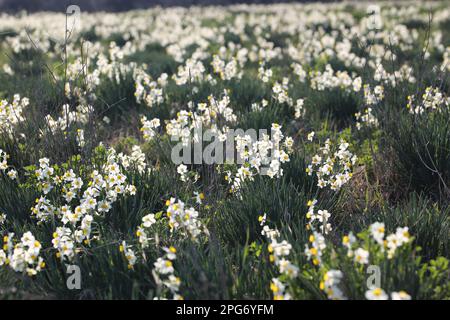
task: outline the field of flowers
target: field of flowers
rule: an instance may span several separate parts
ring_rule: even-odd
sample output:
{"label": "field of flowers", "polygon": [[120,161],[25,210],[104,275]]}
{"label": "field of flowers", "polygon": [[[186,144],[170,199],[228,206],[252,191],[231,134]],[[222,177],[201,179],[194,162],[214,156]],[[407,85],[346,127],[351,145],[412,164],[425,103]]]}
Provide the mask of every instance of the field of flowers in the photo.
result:
{"label": "field of flowers", "polygon": [[239,5],[226,7],[158,8],[120,13],[85,13],[72,6],[70,13],[0,14],[0,299],[368,299],[373,300],[450,299],[450,80],[450,10],[447,2],[383,2],[380,6],[354,3],[314,4]]}

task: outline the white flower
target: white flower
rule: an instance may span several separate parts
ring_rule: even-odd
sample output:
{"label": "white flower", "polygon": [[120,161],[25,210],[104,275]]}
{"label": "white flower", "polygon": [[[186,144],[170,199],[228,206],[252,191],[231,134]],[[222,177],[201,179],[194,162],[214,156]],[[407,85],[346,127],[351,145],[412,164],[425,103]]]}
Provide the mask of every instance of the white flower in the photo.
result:
{"label": "white flower", "polygon": [[157,134],[156,129],[160,127],[160,121],[157,117],[149,121],[147,119],[144,115],[141,119],[141,122],[143,126],[141,129],[143,136],[145,140],[149,140],[153,139],[156,135]]}
{"label": "white flower", "polygon": [[355,257],[354,256],[355,262],[362,264],[367,264],[369,261],[369,252],[361,248],[357,248],[354,253]]}
{"label": "white flower", "polygon": [[181,181],[186,182],[187,180],[187,176],[188,170],[186,165],[182,164],[181,164],[177,167],[177,171],[180,176]]}
{"label": "white flower", "polygon": [[370,227],[370,232],[372,236],[377,243],[381,245],[383,245],[383,241],[385,233],[385,224],[380,222],[374,222]]}
{"label": "white flower", "polygon": [[126,245],[128,244],[124,241],[123,240],[121,244],[119,247],[119,251],[124,253],[126,260],[127,258],[128,264],[128,268],[131,270],[137,261],[137,258],[133,250]]}
{"label": "white flower", "polygon": [[15,180],[17,177],[17,171],[13,169],[9,170],[7,173],[8,177],[12,180]]}
{"label": "white flower", "polygon": [[400,291],[398,292],[392,292],[391,295],[392,300],[411,300],[411,296],[404,291]]}
{"label": "white flower", "polygon": [[280,272],[280,273],[288,275],[290,278],[294,278],[297,277],[299,270],[299,268],[291,263],[290,261],[284,259],[284,258],[278,261]]}
{"label": "white flower", "polygon": [[388,300],[388,295],[385,293],[383,289],[379,288],[374,288],[366,291],[365,295],[366,299],[371,300]]}
{"label": "white flower", "polygon": [[197,204],[201,205],[203,200],[205,197],[206,196],[202,193],[200,193],[196,191],[194,193],[196,201]]}
{"label": "white flower", "polygon": [[166,253],[166,255],[167,259],[171,260],[175,260],[176,258],[176,252],[177,252],[175,247],[171,246],[169,247],[164,247],[163,249]]}
{"label": "white flower", "polygon": [[322,290],[323,290],[327,293],[328,299],[337,300],[345,300],[346,298],[343,293],[339,287],[340,284],[343,277],[343,273],[339,270],[336,270],[332,269],[328,271],[327,271],[323,278],[323,281],[320,285]]}
{"label": "white flower", "polygon": [[295,118],[299,118],[304,115],[303,104],[304,106],[304,99],[299,99],[296,101],[295,110]]}
{"label": "white flower", "polygon": [[22,272],[26,273],[30,276],[36,275],[45,265],[43,259],[39,256],[42,246],[40,242],[36,240],[31,232],[25,232],[21,238],[19,243],[13,244],[13,239],[14,233],[4,237],[4,248],[7,252],[0,250],[0,265],[8,264],[14,271],[22,273]]}
{"label": "white flower", "polygon": [[171,292],[178,292],[181,282],[180,278],[175,276],[172,273],[170,276],[169,274],[168,280],[162,282]]}
{"label": "white flower", "polygon": [[327,222],[331,215],[327,210],[318,210],[317,218],[320,222],[325,223]]}
{"label": "white flower", "polygon": [[156,223],[155,215],[153,214],[148,214],[142,218],[143,226],[147,228]]}
{"label": "white flower", "polygon": [[399,246],[400,246],[405,243],[408,243],[410,239],[410,236],[408,227],[404,227],[402,228],[400,227],[396,229],[396,233],[395,234],[397,238]]}
{"label": "white flower", "polygon": [[172,261],[163,259],[164,258],[158,258],[156,262],[154,264],[156,272],[163,274],[173,273],[174,271]]}

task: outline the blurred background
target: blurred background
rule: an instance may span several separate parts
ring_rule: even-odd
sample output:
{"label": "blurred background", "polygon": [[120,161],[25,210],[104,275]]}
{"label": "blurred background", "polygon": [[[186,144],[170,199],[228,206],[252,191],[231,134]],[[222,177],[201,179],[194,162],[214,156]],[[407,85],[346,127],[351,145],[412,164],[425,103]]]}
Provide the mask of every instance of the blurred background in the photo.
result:
{"label": "blurred background", "polygon": [[[258,3],[263,4],[267,3],[288,2],[318,2],[316,1],[303,1],[299,0],[295,1],[285,0],[286,1],[266,0],[127,0],[71,0],[73,1],[65,0],[0,0],[0,12],[16,12],[22,10],[33,12],[36,11],[60,11],[64,12],[68,5],[72,4],[80,6],[82,11],[124,11],[136,9],[148,8],[154,6],[179,6],[202,5],[222,5],[244,3]],[[336,1],[319,1],[322,2],[339,2],[335,0]]]}

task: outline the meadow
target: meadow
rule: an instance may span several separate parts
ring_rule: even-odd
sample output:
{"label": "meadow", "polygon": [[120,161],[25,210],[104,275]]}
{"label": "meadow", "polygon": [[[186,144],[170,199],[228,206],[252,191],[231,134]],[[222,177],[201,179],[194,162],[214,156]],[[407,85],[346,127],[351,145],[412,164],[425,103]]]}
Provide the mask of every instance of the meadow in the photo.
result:
{"label": "meadow", "polygon": [[[301,299],[438,300],[450,298],[450,80],[450,15],[449,2],[384,2],[377,5],[364,3],[244,5],[179,8],[156,8],[118,13],[85,13],[73,7],[69,13],[0,14],[0,299]],[[223,161],[221,144],[232,143],[231,161]],[[249,132],[265,132],[255,139]],[[183,157],[173,155],[181,148]]]}

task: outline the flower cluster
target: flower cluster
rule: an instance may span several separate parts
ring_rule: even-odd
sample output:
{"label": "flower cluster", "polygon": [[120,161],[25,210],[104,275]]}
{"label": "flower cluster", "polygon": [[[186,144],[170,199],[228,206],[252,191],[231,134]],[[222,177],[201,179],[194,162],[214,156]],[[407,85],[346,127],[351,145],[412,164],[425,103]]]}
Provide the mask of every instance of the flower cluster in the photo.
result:
{"label": "flower cluster", "polygon": [[188,170],[186,165],[182,164],[180,164],[177,168],[177,172],[180,176],[181,181],[186,182],[188,179]]}
{"label": "flower cluster", "polygon": [[168,76],[166,73],[162,73],[156,81],[152,80],[151,76],[142,70],[136,70],[135,75],[135,96],[138,103],[144,102],[147,106],[151,107],[157,104],[161,104],[164,100],[163,89],[166,85]]}
{"label": "flower cluster", "polygon": [[177,201],[175,198],[171,198],[166,201],[167,211],[166,209],[166,214],[169,219],[169,226],[171,231],[177,230],[183,234],[190,237],[195,240],[197,239],[200,234],[206,230],[199,219],[198,215],[199,215],[198,211],[191,207],[186,207],[184,202],[180,200]]}
{"label": "flower cluster", "polygon": [[[382,288],[375,287],[377,288],[368,289],[365,294],[366,299],[371,300],[387,300],[390,298]],[[411,300],[411,296],[406,292],[404,291],[400,291],[398,292],[392,292],[391,295],[391,299],[394,300]]]}
{"label": "flower cluster", "polygon": [[351,92],[353,91],[358,92],[360,89],[360,83],[361,79],[358,77],[353,78],[349,75],[347,71],[334,71],[332,67],[328,64],[325,68],[324,72],[318,71],[311,72],[311,88],[318,91],[323,91],[327,89],[341,88],[347,92]]}
{"label": "flower cluster", "polygon": [[227,62],[222,60],[218,55],[214,55],[211,64],[213,68],[214,72],[219,74],[221,79],[224,80],[230,80],[234,78],[240,78],[242,74],[243,73],[238,73],[238,64],[236,59],[234,57],[231,61]]}
{"label": "flower cluster", "polygon": [[321,264],[322,262],[322,257],[327,247],[326,243],[325,238],[320,232],[314,231],[313,231],[309,238],[310,245],[306,244],[305,243],[305,248],[304,252],[306,256],[309,261],[312,261],[313,264],[317,266]]}
{"label": "flower cluster", "polygon": [[265,64],[261,64],[259,68],[258,69],[258,76],[264,83],[268,83],[270,79],[273,75],[273,73],[272,69],[268,68],[267,70],[264,65]]}
{"label": "flower cluster", "polygon": [[117,154],[118,163],[122,166],[124,170],[130,171],[132,169],[136,170],[139,174],[141,174],[145,173],[147,166],[146,157],[139,145],[134,145],[132,148],[130,155],[128,155],[121,153]]}
{"label": "flower cluster", "polygon": [[[411,238],[407,227],[397,227],[396,232],[385,236],[385,225],[381,222],[375,222],[369,228],[371,237],[378,245],[381,252],[386,252],[388,260],[389,259],[393,258],[397,250],[397,249],[410,242]],[[354,257],[355,262],[363,264],[369,264],[369,252],[366,250],[358,246],[356,237],[351,233],[343,237],[343,244],[347,249],[347,255],[350,257]]]}
{"label": "flower cluster", "polygon": [[266,214],[258,218],[260,224],[263,228],[261,233],[271,242],[268,246],[269,257],[270,261],[276,265],[280,274],[278,278],[273,278],[270,287],[274,296],[274,300],[291,300],[291,295],[286,292],[286,283],[289,279],[293,279],[297,277],[299,273],[299,268],[285,258],[288,257],[293,246],[285,240],[279,242],[278,238],[280,234],[277,229],[271,229],[266,223]]}
{"label": "flower cluster", "polygon": [[304,107],[304,99],[297,99],[296,103],[294,107],[295,111],[294,117],[297,119],[303,116],[304,116],[305,112]]}
{"label": "flower cluster", "polygon": [[142,126],[142,128],[140,129],[143,134],[143,138],[148,141],[148,140],[152,140],[156,135],[157,134],[156,129],[160,127],[160,121],[157,117],[149,121],[145,116],[142,116],[141,120]]}
{"label": "flower cluster", "polygon": [[[382,263],[383,259],[392,259],[395,254],[397,249],[411,241],[407,228],[397,228],[396,232],[385,237],[385,223],[377,222],[370,226],[368,230],[358,234],[360,241],[351,233],[343,237],[342,241],[342,245],[347,251],[347,258],[338,257],[345,260],[342,265],[349,263],[354,263],[356,267],[351,270],[346,269],[346,272],[365,272],[365,266],[372,265],[378,262]],[[319,267],[323,275],[319,284],[319,288],[324,291],[329,299],[338,300],[346,300],[345,289],[342,282],[344,278],[344,272],[335,267],[341,265],[340,262],[334,261],[333,257],[337,257],[336,249],[331,245],[327,251],[324,251],[327,247],[325,239],[321,233],[313,231],[310,237],[311,247],[305,245],[305,254],[309,260],[312,260],[313,264]],[[370,300],[385,300],[389,298],[382,288],[371,287],[365,292],[365,297]],[[391,292],[391,297],[393,300],[404,299],[412,299],[405,291]]]}
{"label": "flower cluster", "polygon": [[315,213],[315,205],[317,204],[317,200],[311,200],[307,202],[308,207],[308,211],[306,215],[308,221],[307,228],[310,230],[317,230],[321,233],[327,235],[332,229],[331,225],[328,221],[331,216],[331,213],[326,210],[319,210]]}
{"label": "flower cluster", "polygon": [[47,126],[39,133],[43,136],[47,133],[50,132],[54,134],[58,132],[56,131],[64,132],[74,125],[79,124],[87,124],[94,110],[92,106],[88,105],[78,105],[75,110],[71,110],[70,105],[66,104],[62,106],[61,112],[59,117],[55,119],[50,115],[47,115],[45,118]]}
{"label": "flower cluster", "polygon": [[162,285],[170,291],[172,295],[172,300],[181,300],[184,298],[179,294],[179,290],[181,283],[180,277],[175,276],[175,270],[173,266],[173,262],[176,258],[176,253],[177,251],[175,247],[171,246],[167,248],[163,248],[166,254],[162,257],[159,257],[154,264],[153,275],[157,284]]}
{"label": "flower cluster", "polygon": [[[0,229],[5,236],[0,254],[0,265],[22,274],[37,275],[47,265],[71,264],[79,259],[101,269],[110,258],[107,250],[95,250],[112,245],[119,247],[123,260],[120,267],[129,268],[133,279],[148,275],[151,268],[157,286],[156,297],[180,299],[184,286],[194,298],[199,291],[189,287],[203,272],[195,272],[181,282],[174,264],[187,256],[173,247],[162,247],[188,238],[195,249],[207,250],[203,267],[214,267],[215,250],[208,250],[208,224],[225,239],[236,231],[216,224],[225,218],[240,223],[240,208],[256,205],[257,194],[245,195],[244,183],[255,183],[255,188],[267,182],[261,175],[282,180],[289,167],[288,184],[274,184],[284,196],[309,196],[306,215],[306,226],[291,226],[298,202],[276,197],[286,214],[279,215],[278,229],[267,224],[265,214],[259,217],[270,266],[259,264],[261,246],[255,242],[249,247],[252,261],[243,269],[234,259],[240,246],[226,245],[223,270],[246,269],[270,275],[273,299],[291,299],[310,296],[340,300],[364,296],[371,300],[422,298],[422,291],[434,296],[449,296],[444,289],[424,278],[435,278],[418,259],[407,227],[397,228],[379,221],[357,234],[348,229],[340,244],[336,244],[335,215],[341,207],[322,206],[319,201],[348,185],[358,158],[345,140],[315,142],[352,121],[359,132],[350,132],[352,124],[337,135],[353,134],[366,160],[371,164],[372,156],[366,153],[366,142],[386,129],[382,124],[388,102],[422,87],[434,85],[407,97],[407,108],[410,113],[444,117],[450,102],[445,76],[450,69],[450,49],[446,35],[450,13],[442,4],[389,6],[381,3],[379,12],[363,16],[368,4],[329,5],[317,4],[246,5],[219,7],[159,8],[118,14],[84,13],[83,25],[72,32],[58,32],[67,22],[67,15],[50,13],[10,15],[2,13],[0,21],[1,50],[12,54],[17,63],[0,64],[0,78],[7,84],[0,92],[0,136],[2,148],[19,158],[9,161],[7,153],[0,149],[0,206],[8,215],[0,212]],[[204,161],[201,166],[185,161],[174,166],[164,161],[168,139],[182,141],[183,152],[194,143],[203,147],[211,132],[216,142],[226,143],[237,163]],[[49,71],[61,97],[46,95],[31,103],[24,95],[36,79],[25,71],[42,70],[41,59],[54,69]],[[312,142],[301,156],[311,157],[306,185],[292,178],[294,154],[294,135]],[[381,266],[383,283],[367,289],[361,281],[371,266]],[[258,285],[245,285],[229,291],[231,295],[254,296],[265,293]],[[128,144],[134,138],[135,113],[146,108],[145,115],[137,114],[145,148]],[[166,201],[165,210],[153,213],[145,211],[173,191],[178,195]],[[435,65],[423,74],[413,58],[421,50],[423,61]],[[130,92],[139,108],[127,115],[123,96],[128,97]],[[127,150],[120,153],[103,145],[95,148],[98,139]],[[22,80],[26,82],[18,95],[6,90]],[[22,202],[31,207],[30,220],[20,214]],[[129,291],[127,283],[118,283],[119,290],[108,290],[114,295]],[[216,195],[203,204],[201,189]],[[257,128],[267,128],[272,122],[271,133],[256,135]],[[19,164],[40,158],[38,164],[15,168]],[[23,194],[37,194],[37,199],[29,204]],[[218,287],[213,276],[207,294]],[[202,217],[208,210],[221,218]],[[146,162],[148,149],[156,166]],[[216,155],[223,156],[223,150],[207,148]],[[402,279],[414,279],[415,283],[404,286]],[[163,176],[168,169],[173,171],[174,179]],[[302,188],[316,181],[319,188]],[[346,216],[341,227],[352,225]],[[48,270],[48,280],[59,270]],[[357,106],[352,119],[347,112]],[[41,277],[32,280],[40,287]],[[19,286],[29,289],[28,280]],[[248,129],[242,135],[238,125]],[[232,195],[220,195],[228,188]],[[165,252],[158,259],[154,251]],[[428,10],[433,14],[433,21],[429,21]],[[421,27],[430,24],[426,33]],[[132,182],[143,188],[139,192]],[[36,139],[26,136],[35,132]],[[185,195],[190,187],[194,194]]]}
{"label": "flower cluster", "polygon": [[184,85],[187,83],[201,82],[203,80],[205,72],[205,67],[201,61],[192,59],[187,59],[184,65],[179,65],[177,74],[174,74],[173,77],[177,85]]}
{"label": "flower cluster", "polygon": [[328,299],[335,300],[347,300],[340,287],[343,277],[343,273],[339,270],[331,269],[324,274],[323,279],[320,284],[320,289],[324,291],[327,295]]}
{"label": "flower cluster", "polygon": [[425,93],[423,93],[421,103],[415,104],[414,101],[415,100],[414,96],[408,96],[408,100],[407,107],[410,113],[417,114],[421,114],[427,111],[441,111],[443,107],[447,106],[448,108],[448,103],[443,94],[438,88],[428,87],[425,89]]}
{"label": "flower cluster", "polygon": [[274,84],[272,88],[272,94],[273,98],[281,104],[286,103],[290,106],[294,105],[293,104],[293,101],[291,97],[290,98],[288,93],[289,87],[289,78],[285,77],[284,77],[282,81],[282,83],[276,82]]}
{"label": "flower cluster", "polygon": [[[47,158],[40,159],[40,167],[34,172],[43,195],[36,200],[36,204],[32,209],[32,213],[39,223],[44,223],[56,219],[62,224],[57,227],[53,235],[52,245],[57,252],[57,256],[62,259],[72,260],[77,252],[82,248],[78,245],[89,245],[92,239],[92,225],[95,217],[109,212],[120,195],[128,194],[133,195],[136,191],[135,187],[126,183],[126,178],[118,162],[119,158],[111,148],[108,154],[108,158],[100,170],[93,170],[88,181],[83,181],[82,177],[76,175],[72,168],[58,175],[53,167],[51,167]],[[53,188],[58,188],[62,198],[53,203],[47,196]]]}
{"label": "flower cluster", "polygon": [[236,142],[236,148],[239,159],[238,163],[242,163],[233,179],[230,179],[231,173],[226,176],[227,181],[232,184],[231,188],[231,192],[237,192],[241,187],[243,181],[247,180],[252,180],[254,175],[259,174],[267,175],[272,178],[277,178],[283,176],[282,164],[290,161],[289,153],[292,151],[293,141],[291,137],[284,137],[280,125],[273,123],[271,129],[271,137],[264,133],[259,141],[254,141],[250,135],[238,136],[235,138]]}
{"label": "flower cluster", "polygon": [[[377,105],[384,100],[384,87],[381,85],[374,86],[373,91],[369,84],[365,84],[363,92],[364,98],[364,107],[362,111],[355,113],[356,123],[356,127],[359,131],[363,126],[371,128],[375,128],[378,127],[378,120],[374,114],[373,109]],[[360,88],[361,83],[357,84]]]}
{"label": "flower cluster", "polygon": [[17,244],[14,240],[14,233],[10,233],[3,237],[3,249],[0,249],[0,266],[7,265],[16,272],[22,273],[26,272],[30,276],[34,276],[45,267],[45,263],[42,257],[40,257],[40,253],[42,246],[40,242],[36,240],[31,232],[25,232]]}
{"label": "flower cluster", "polygon": [[355,114],[356,122],[356,128],[361,131],[362,126],[371,127],[369,128],[374,128],[378,127],[378,120],[373,113],[373,109],[369,107],[362,112],[363,113],[359,112]]}
{"label": "flower cluster", "polygon": [[149,245],[149,243],[150,239],[148,235],[148,231],[151,226],[156,223],[156,221],[155,214],[148,214],[142,218],[142,222],[140,226],[138,228],[136,232],[137,237],[138,235],[138,240],[140,245],[142,249],[146,249]]}
{"label": "flower cluster", "polygon": [[352,176],[353,165],[357,162],[357,156],[352,154],[348,149],[349,144],[343,140],[341,140],[339,146],[337,146],[337,150],[333,152],[332,149],[335,146],[332,146],[330,139],[327,139],[324,146],[320,148],[320,153],[313,156],[311,164],[307,167],[306,171],[310,176],[314,171],[318,179],[318,185],[320,188],[324,188],[328,186],[333,190],[338,190],[349,181]]}
{"label": "flower cluster", "polygon": [[365,86],[364,84],[364,100],[366,105],[368,106],[372,106],[377,104],[383,100],[384,98],[384,87],[380,85],[374,87],[373,92],[370,86],[366,84]]}
{"label": "flower cluster", "polygon": [[7,161],[9,157],[9,155],[4,152],[4,151],[0,149],[0,171],[2,172],[6,172],[7,176],[12,180],[13,180],[17,178],[17,171],[14,169],[9,167]]}
{"label": "flower cluster", "polygon": [[133,268],[137,261],[137,257],[134,251],[127,245],[126,241],[122,241],[122,242],[119,246],[119,251],[123,253],[128,263],[128,266],[127,264],[128,269],[133,269]]}
{"label": "flower cluster", "polygon": [[29,105],[29,99],[24,97],[22,99],[19,94],[15,94],[12,103],[10,103],[6,100],[0,100],[0,130],[12,135],[14,127],[19,123],[25,120],[23,113],[24,109]]}
{"label": "flower cluster", "polygon": [[200,141],[200,137],[195,135],[191,131],[200,126],[200,120],[196,120],[192,112],[183,110],[177,113],[177,118],[169,121],[166,125],[166,130],[168,135],[171,136],[172,141],[177,141],[181,139],[183,146],[187,146],[191,142],[193,134],[195,141]]}

